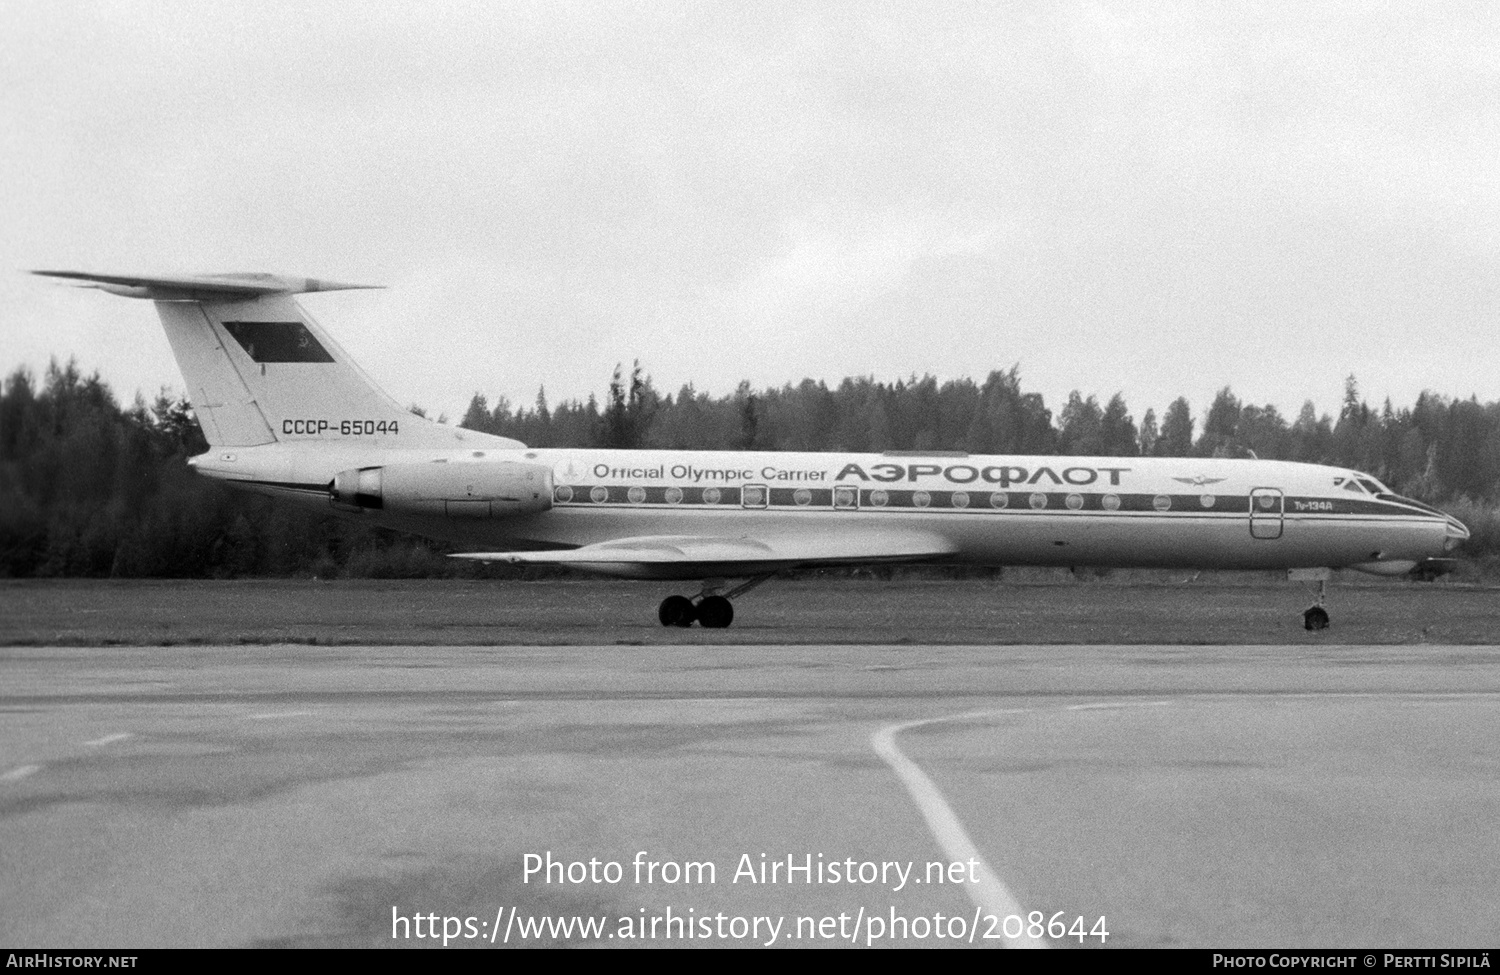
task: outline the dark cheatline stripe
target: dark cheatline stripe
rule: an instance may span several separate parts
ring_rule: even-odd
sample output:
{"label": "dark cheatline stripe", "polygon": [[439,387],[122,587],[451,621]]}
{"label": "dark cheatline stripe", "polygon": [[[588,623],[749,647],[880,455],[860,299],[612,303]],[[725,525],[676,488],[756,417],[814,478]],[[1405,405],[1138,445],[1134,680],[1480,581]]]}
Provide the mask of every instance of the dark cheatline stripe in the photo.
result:
{"label": "dark cheatline stripe", "polygon": [[[1088,513],[1247,516],[1253,502],[1249,495],[1088,493],[1073,491],[988,490],[981,487],[969,490],[890,489],[858,487],[858,509],[928,510],[1018,514],[1036,512],[1055,514]],[[758,491],[761,500],[744,506],[754,510],[766,507],[764,492],[769,491],[769,508],[779,510],[850,510],[855,488],[841,492],[846,503],[835,506],[835,489],[754,486],[736,487],[581,485],[560,485],[553,499],[560,506],[600,506],[741,507],[745,497]],[[1308,519],[1335,516],[1428,516],[1441,514],[1420,504],[1408,505],[1371,499],[1286,496],[1282,498],[1272,495],[1271,507],[1256,506],[1256,515],[1266,518]],[[311,487],[322,492],[327,487],[319,485]]]}
{"label": "dark cheatline stripe", "polygon": [[672,505],[722,507],[739,505],[741,501],[740,488],[698,487],[655,487],[608,485],[573,485],[558,485],[554,490],[554,503],[560,505],[581,506],[628,505]]}
{"label": "dark cheatline stripe", "polygon": [[770,502],[772,507],[798,507],[827,508],[832,506],[832,490],[825,488],[770,488]]}
{"label": "dark cheatline stripe", "polygon": [[[1060,512],[1088,511],[1159,512],[1157,495],[1067,492],[859,488],[850,487],[842,495],[845,508],[857,492],[859,508],[966,511],[1021,511],[1042,510]],[[747,498],[765,498],[760,492],[769,491],[769,508],[826,509],[834,507],[835,489],[826,488],[791,488],[748,485],[745,489],[730,487],[658,487],[607,485],[560,485],[554,497],[558,505],[605,505],[738,506]],[[1203,504],[1201,495],[1171,495],[1167,501],[1169,511],[1226,514],[1246,513],[1248,497],[1215,497],[1210,505]],[[764,507],[751,500],[750,507]]]}

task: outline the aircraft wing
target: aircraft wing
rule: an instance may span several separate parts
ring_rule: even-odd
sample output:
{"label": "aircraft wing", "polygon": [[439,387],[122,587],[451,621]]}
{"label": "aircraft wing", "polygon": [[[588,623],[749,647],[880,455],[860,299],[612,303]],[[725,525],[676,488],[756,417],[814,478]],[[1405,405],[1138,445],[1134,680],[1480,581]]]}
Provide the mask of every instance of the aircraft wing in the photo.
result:
{"label": "aircraft wing", "polygon": [[958,550],[950,540],[933,534],[914,532],[885,532],[847,538],[789,537],[764,538],[685,535],[644,536],[621,538],[561,551],[460,553],[453,557],[521,564],[563,565],[600,574],[649,579],[692,579],[720,576],[749,576],[798,566],[841,565],[922,561],[952,555]]}

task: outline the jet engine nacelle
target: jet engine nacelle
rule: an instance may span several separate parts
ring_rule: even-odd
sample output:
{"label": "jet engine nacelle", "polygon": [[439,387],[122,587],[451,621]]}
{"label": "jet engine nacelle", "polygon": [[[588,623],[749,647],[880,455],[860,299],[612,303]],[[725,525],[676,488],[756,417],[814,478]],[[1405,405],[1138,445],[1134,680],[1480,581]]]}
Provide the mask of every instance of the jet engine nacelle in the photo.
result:
{"label": "jet engine nacelle", "polygon": [[331,486],[331,501],[337,507],[348,509],[375,509],[394,514],[434,515],[463,518],[494,518],[542,512],[551,507],[553,494],[552,471],[545,466],[516,462],[455,463],[437,462],[396,464],[347,470],[336,475]]}

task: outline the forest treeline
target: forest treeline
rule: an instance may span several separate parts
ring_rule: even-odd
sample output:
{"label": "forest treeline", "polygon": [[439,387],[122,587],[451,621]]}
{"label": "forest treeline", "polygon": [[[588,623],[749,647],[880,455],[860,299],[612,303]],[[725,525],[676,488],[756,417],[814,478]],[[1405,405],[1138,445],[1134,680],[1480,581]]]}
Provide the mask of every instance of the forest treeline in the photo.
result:
{"label": "forest treeline", "polygon": [[[538,446],[789,451],[958,450],[979,453],[1133,456],[1253,456],[1346,466],[1374,474],[1397,491],[1441,506],[1464,519],[1475,534],[1465,552],[1488,572],[1500,570],[1500,406],[1425,392],[1411,406],[1368,405],[1350,376],[1338,416],[1319,415],[1309,402],[1290,420],[1274,406],[1244,403],[1226,386],[1200,416],[1184,397],[1135,417],[1119,393],[1104,401],[1075,391],[1055,414],[1038,393],[1023,391],[1017,368],[993,372],[982,382],[917,377],[891,382],[851,377],[832,387],[812,380],[757,391],[747,384],[716,398],[685,386],[675,394],[660,394],[637,365],[629,375],[617,368],[603,403],[592,398],[549,406],[543,390],[529,407],[475,394],[460,424]],[[188,403],[167,393],[123,408],[98,374],[54,362],[40,379],[23,368],[10,373],[0,391],[0,576],[183,577],[287,576],[402,577],[492,574],[503,571],[443,557],[443,547],[336,518],[329,513],[235,492],[190,472],[185,459],[207,449]]]}

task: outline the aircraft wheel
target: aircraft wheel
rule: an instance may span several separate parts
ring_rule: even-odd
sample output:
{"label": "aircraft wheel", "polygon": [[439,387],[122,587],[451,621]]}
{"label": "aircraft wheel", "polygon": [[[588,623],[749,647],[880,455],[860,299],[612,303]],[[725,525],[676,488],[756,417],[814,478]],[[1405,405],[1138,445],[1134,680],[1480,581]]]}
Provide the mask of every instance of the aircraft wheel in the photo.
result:
{"label": "aircraft wheel", "polygon": [[672,595],[663,600],[660,605],[658,614],[661,625],[665,627],[677,626],[682,627],[687,627],[691,625],[696,615],[695,609],[689,599],[680,595]]}
{"label": "aircraft wheel", "polygon": [[1320,606],[1314,606],[1304,611],[1304,628],[1310,631],[1327,629],[1330,623],[1330,617],[1326,610]]}
{"label": "aircraft wheel", "polygon": [[708,596],[701,601],[697,608],[698,621],[706,628],[727,628],[732,622],[734,613],[732,604],[729,600],[721,596]]}

